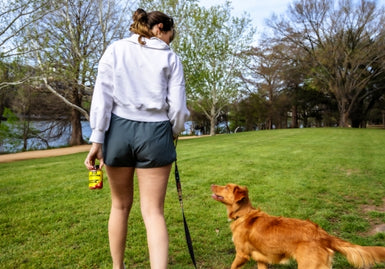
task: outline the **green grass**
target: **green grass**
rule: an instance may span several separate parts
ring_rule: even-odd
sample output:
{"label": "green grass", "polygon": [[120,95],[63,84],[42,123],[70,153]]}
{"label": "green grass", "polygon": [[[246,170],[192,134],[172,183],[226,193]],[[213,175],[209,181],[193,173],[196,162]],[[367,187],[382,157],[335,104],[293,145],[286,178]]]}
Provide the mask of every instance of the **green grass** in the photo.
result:
{"label": "green grass", "polygon": [[[182,184],[185,212],[194,246],[195,254],[199,268],[229,268],[235,254],[225,207],[211,198],[210,184],[236,183],[248,186],[253,205],[273,215],[280,215],[313,220],[330,233],[357,244],[368,245],[385,245],[385,234],[367,235],[373,224],[385,223],[384,203],[385,193],[385,130],[365,129],[304,129],[261,131],[178,141],[178,163]],[[66,156],[0,164],[0,202],[1,206],[0,225],[0,268],[111,268],[107,234],[107,223],[110,204],[108,180],[103,190],[88,191],[87,172],[82,163],[87,153]],[[170,240],[170,269],[192,268],[185,240],[182,217],[173,175],[170,178],[165,208]],[[130,268],[149,268],[145,232],[139,209],[137,187],[134,206],[130,219],[126,253],[126,265]],[[336,255],[333,268],[351,268],[344,257]],[[376,210],[368,211],[362,210],[364,205],[377,206]],[[270,268],[297,268],[294,262],[286,266],[275,266]],[[256,268],[255,262],[250,261],[244,268]],[[375,268],[385,268],[384,264]]]}

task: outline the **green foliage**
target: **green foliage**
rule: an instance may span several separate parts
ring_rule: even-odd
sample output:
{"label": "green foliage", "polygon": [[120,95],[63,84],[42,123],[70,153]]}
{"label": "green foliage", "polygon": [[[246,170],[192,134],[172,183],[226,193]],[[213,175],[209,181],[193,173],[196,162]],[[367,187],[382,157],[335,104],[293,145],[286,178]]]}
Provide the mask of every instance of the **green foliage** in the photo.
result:
{"label": "green foliage", "polygon": [[[371,225],[384,222],[384,213],[362,210],[362,206],[383,206],[385,180],[385,142],[383,130],[365,129],[298,129],[251,132],[178,141],[178,162],[182,184],[185,213],[192,237],[198,268],[216,269],[229,268],[235,253],[225,209],[223,205],[211,199],[210,184],[225,184],[231,182],[248,186],[252,204],[271,214],[313,220],[330,233],[352,242],[364,245],[384,245],[384,234],[368,235]],[[83,164],[86,153],[65,156],[0,164],[0,202],[2,206],[0,218],[1,249],[0,262],[2,268],[111,268],[107,231],[107,223],[110,204],[108,179],[103,190],[90,191],[87,184],[87,172]],[[167,193],[165,213],[169,231],[170,242],[169,269],[183,269],[192,268],[184,236],[183,222],[173,175],[171,175]],[[134,205],[129,223],[129,231],[125,260],[127,268],[149,268],[145,231],[139,208],[139,197],[136,184]],[[333,268],[342,269],[351,268],[343,256],[337,254]],[[296,262],[287,265],[273,266],[269,268],[296,268]],[[244,268],[256,268],[255,262],[251,261]]]}
{"label": "green foliage", "polygon": [[211,122],[210,133],[215,134],[215,124],[225,107],[232,103],[238,95],[240,87],[239,73],[243,68],[241,60],[241,52],[250,46],[253,41],[254,31],[250,25],[250,19],[245,16],[238,18],[230,16],[232,8],[230,0],[223,4],[207,8],[199,6],[196,1],[183,1],[166,0],[162,1],[141,1],[141,5],[151,10],[160,9],[175,17],[178,36],[172,44],[173,49],[177,52],[183,62],[186,81],[186,90],[190,109],[202,114]]}
{"label": "green foliage", "polygon": [[239,70],[242,70],[240,52],[251,46],[253,34],[247,18],[235,18],[231,17],[231,8],[230,1],[222,5],[214,6],[208,9],[200,7],[194,7],[191,13],[190,31],[182,36],[178,47],[178,51],[183,61],[186,78],[187,92],[191,108],[198,112],[203,113],[211,123],[211,129],[210,134],[214,134],[214,125],[217,119],[225,107],[235,100],[238,95],[238,91],[240,87],[240,82],[238,78]]}
{"label": "green foliage", "polygon": [[6,121],[0,123],[0,145],[8,144],[10,148],[11,149],[19,147],[22,143],[21,137],[19,131],[21,127],[21,123],[19,121],[18,117],[8,108],[4,108],[4,111],[2,117],[7,119],[6,120]]}
{"label": "green foliage", "polygon": [[[22,116],[20,120],[15,113],[8,108],[4,108],[3,117],[7,119],[5,122],[1,122],[0,127],[0,145],[4,146],[0,150],[3,153],[23,151],[37,149],[42,147],[47,148],[49,143],[43,143],[46,141],[46,137],[49,138],[49,135],[44,134],[44,132],[34,127],[30,120],[26,119],[26,116]],[[35,139],[35,142],[31,142],[31,139]]]}
{"label": "green foliage", "polygon": [[5,108],[3,113],[3,117],[6,118],[8,123],[13,124],[17,122],[18,121],[18,117],[8,108]]}
{"label": "green foliage", "polygon": [[[384,16],[383,8],[378,7],[376,1],[367,0],[359,1],[349,1],[297,0],[291,4],[286,16],[280,18],[276,17],[269,23],[275,35],[270,41],[274,40],[279,41],[274,43],[283,47],[289,48],[292,62],[298,62],[301,67],[296,69],[302,74],[307,72],[316,87],[323,90],[333,97],[338,104],[339,116],[339,125],[343,127],[352,126],[358,128],[367,120],[367,113],[378,100],[378,92],[384,95],[383,87],[375,85],[385,71],[381,65],[385,58],[384,41],[385,36],[382,31]],[[286,83],[291,81],[286,79]]]}
{"label": "green foliage", "polygon": [[[272,18],[269,23],[271,38],[258,40],[258,46],[254,39],[256,31],[247,15],[236,18],[231,16],[232,6],[236,5],[237,1],[225,1],[210,8],[201,7],[198,0],[114,1],[90,1],[70,0],[66,1],[26,0],[9,1],[1,0],[0,10],[5,19],[0,32],[0,88],[4,90],[0,94],[0,108],[5,105],[21,115],[9,101],[14,99],[15,85],[27,85],[41,91],[42,79],[47,79],[45,86],[65,103],[71,104],[87,118],[92,88],[96,74],[97,63],[107,46],[114,40],[128,36],[132,10],[139,6],[149,10],[161,10],[174,17],[178,33],[172,47],[180,56],[184,64],[189,106],[195,121],[204,116],[211,124],[201,121],[196,124],[212,127],[217,119],[229,111],[229,104],[233,104],[240,93],[253,99],[249,92],[260,93],[265,102],[249,114],[250,105],[255,99],[237,103],[246,106],[237,110],[248,114],[234,116],[245,123],[247,129],[252,128],[258,123],[265,125],[286,126],[286,116],[297,104],[298,118],[305,125],[309,114],[324,126],[332,126],[338,118],[342,125],[348,124],[347,117],[351,120],[352,126],[364,125],[367,119],[377,124],[383,123],[384,77],[383,67],[384,57],[384,36],[382,28],[385,13],[375,1],[343,1],[339,2],[318,0],[294,1],[286,13]],[[269,74],[268,68],[259,73],[252,67],[257,61],[249,58],[246,52],[249,46],[253,46],[267,56],[271,56],[270,49],[276,47],[278,56],[271,62],[279,75],[274,91],[280,93],[276,100],[274,95],[266,97],[266,86],[261,83]],[[295,92],[303,84],[310,80],[315,88],[327,92],[327,105],[322,95],[304,96],[305,92]],[[64,118],[70,110],[66,107],[57,118]],[[79,126],[80,114],[73,121],[73,126]],[[72,140],[81,142],[80,132],[73,132],[79,134]],[[46,115],[53,115],[45,111]]]}

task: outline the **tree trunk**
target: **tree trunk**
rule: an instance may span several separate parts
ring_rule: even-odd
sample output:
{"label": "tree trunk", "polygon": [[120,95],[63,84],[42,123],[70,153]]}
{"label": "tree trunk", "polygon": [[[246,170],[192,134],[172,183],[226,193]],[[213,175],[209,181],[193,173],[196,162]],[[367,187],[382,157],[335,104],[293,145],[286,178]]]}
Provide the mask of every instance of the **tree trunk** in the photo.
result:
{"label": "tree trunk", "polygon": [[349,119],[349,113],[346,111],[340,111],[340,115],[339,126],[342,127],[349,127],[349,123],[348,125]]}
{"label": "tree trunk", "polygon": [[382,120],[383,126],[385,129],[385,111],[382,111]]}
{"label": "tree trunk", "polygon": [[215,105],[212,105],[210,113],[210,136],[214,136],[217,133],[215,133],[216,117],[217,119],[216,115],[216,113],[217,115]]}
{"label": "tree trunk", "polygon": [[[80,111],[74,108],[72,108],[71,113],[71,131],[70,146],[85,144],[82,136],[81,115]],[[81,102],[82,98],[79,94],[79,91],[77,87],[73,87],[72,92],[72,103],[76,105],[77,107],[81,107]]]}
{"label": "tree trunk", "polygon": [[340,116],[339,123],[339,127],[343,128],[345,127],[349,127],[349,116],[350,112],[348,108],[348,102],[344,97],[340,97],[337,95],[336,97],[337,99]]}
{"label": "tree trunk", "polygon": [[82,136],[82,130],[80,113],[78,110],[74,109],[72,109],[71,116],[71,131],[70,146],[85,144]]}
{"label": "tree trunk", "polygon": [[297,106],[294,105],[292,108],[292,126],[290,127],[294,128],[298,128],[298,121],[297,110]]}
{"label": "tree trunk", "polygon": [[216,120],[215,117],[210,117],[210,136],[214,136],[216,134],[215,131]]}

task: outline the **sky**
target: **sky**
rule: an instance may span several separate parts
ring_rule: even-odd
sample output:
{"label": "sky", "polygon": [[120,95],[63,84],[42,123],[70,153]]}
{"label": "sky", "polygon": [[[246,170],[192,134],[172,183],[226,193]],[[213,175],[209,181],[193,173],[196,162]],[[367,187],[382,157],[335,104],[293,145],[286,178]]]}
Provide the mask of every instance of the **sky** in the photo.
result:
{"label": "sky", "polygon": [[[270,18],[273,13],[278,15],[282,14],[286,12],[289,4],[294,1],[288,0],[231,0],[233,9],[232,15],[238,17],[242,16],[245,12],[249,14],[252,21],[253,25],[257,27],[257,33],[261,33],[265,27],[265,19]],[[209,7],[213,5],[217,5],[225,3],[225,0],[200,0],[200,4],[205,7]],[[377,0],[378,5],[385,6],[385,0]]]}
{"label": "sky", "polygon": [[[289,0],[233,0],[232,3],[233,10],[231,15],[238,17],[242,16],[245,12],[249,14],[252,21],[253,25],[257,27],[257,32],[261,32],[265,26],[264,20],[270,18],[273,13],[278,15],[283,13],[287,10],[288,4],[292,2]],[[200,0],[200,4],[205,7],[211,7],[209,6],[224,4],[226,0]]]}

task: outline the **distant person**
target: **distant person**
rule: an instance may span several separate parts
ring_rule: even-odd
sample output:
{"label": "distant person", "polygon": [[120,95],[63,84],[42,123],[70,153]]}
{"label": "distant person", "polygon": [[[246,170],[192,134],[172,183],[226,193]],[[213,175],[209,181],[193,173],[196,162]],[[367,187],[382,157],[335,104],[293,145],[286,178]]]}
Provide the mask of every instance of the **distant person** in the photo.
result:
{"label": "distant person", "polygon": [[92,146],[84,162],[87,168],[92,170],[98,158],[101,166],[105,164],[111,190],[112,205],[108,225],[110,248],[114,269],[124,268],[124,256],[127,232],[127,223],[133,201],[134,171],[137,173],[140,196],[140,203],[142,215],[146,227],[151,269],[166,269],[168,262],[168,234],[164,216],[164,204],[168,180],[172,164],[177,159],[173,141],[184,128],[184,124],[189,115],[186,103],[184,74],[180,59],[168,46],[175,36],[174,21],[170,16],[158,11],[148,13],[142,9],[137,9],[133,15],[133,22],[129,30],[133,33],[129,38],[117,41],[107,48],[99,63],[98,72],[93,95],[90,116],[92,132],[90,139]]}

